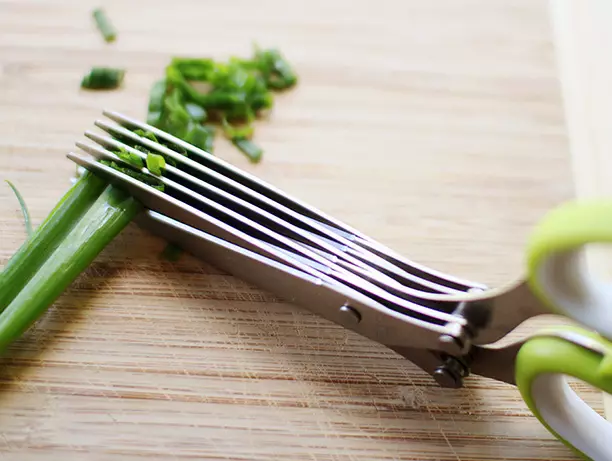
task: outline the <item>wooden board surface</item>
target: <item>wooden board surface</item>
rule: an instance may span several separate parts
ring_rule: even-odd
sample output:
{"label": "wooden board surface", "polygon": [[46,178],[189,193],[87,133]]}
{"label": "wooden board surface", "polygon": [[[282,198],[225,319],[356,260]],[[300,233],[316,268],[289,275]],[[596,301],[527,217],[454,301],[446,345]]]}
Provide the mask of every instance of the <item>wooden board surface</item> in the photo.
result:
{"label": "wooden board surface", "polygon": [[[220,142],[216,153],[369,234],[412,259],[450,273],[496,285],[520,276],[524,241],[531,227],[547,209],[574,195],[572,172],[546,1],[311,1],[304,4],[278,1],[175,1],[170,3],[104,1],[120,33],[114,45],[103,44],[88,16],[97,2],[0,0],[0,155],[3,179],[11,179],[25,196],[36,224],[42,220],[66,190],[74,167],[64,156],[106,107],[144,118],[149,89],[173,54],[223,57],[249,54],[252,41],[281,48],[298,69],[301,79],[298,89],[279,97],[271,119],[257,124],[256,139],[266,150],[263,163],[254,167],[228,145]],[[299,460],[446,460],[535,459],[570,460],[574,457],[531,416],[515,388],[472,376],[466,389],[451,391],[438,388],[429,377],[388,350],[187,256],[176,264],[159,260],[163,243],[132,225],[110,246],[29,334],[13,346],[0,363],[0,455],[9,460],[69,459],[106,460],[166,459]],[[0,187],[0,264],[4,264],[25,237],[17,205],[8,188]],[[123,90],[90,94],[79,90],[80,78],[93,65],[116,65],[128,68]],[[601,410],[600,395],[583,388],[585,398]]]}

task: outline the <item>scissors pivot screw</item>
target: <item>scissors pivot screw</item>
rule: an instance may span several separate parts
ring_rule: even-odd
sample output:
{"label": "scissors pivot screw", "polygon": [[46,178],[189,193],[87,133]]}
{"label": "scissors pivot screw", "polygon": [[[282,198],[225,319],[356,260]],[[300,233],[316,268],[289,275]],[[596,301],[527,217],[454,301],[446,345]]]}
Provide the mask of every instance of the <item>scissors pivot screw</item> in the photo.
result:
{"label": "scissors pivot screw", "polygon": [[456,357],[448,356],[443,364],[436,368],[433,373],[433,377],[440,386],[444,388],[455,388],[455,389],[463,387],[463,379],[469,375],[469,368],[467,363]]}

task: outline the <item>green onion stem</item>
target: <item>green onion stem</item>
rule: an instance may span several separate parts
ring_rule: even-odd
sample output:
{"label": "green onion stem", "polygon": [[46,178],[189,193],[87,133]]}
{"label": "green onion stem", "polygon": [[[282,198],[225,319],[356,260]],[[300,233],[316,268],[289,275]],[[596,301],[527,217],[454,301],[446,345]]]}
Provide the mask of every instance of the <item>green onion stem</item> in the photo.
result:
{"label": "green onion stem", "polygon": [[86,172],[69,190],[28,240],[26,240],[8,262],[0,275],[0,313],[5,309],[66,237],[72,228],[82,217],[103,191],[107,183],[100,178]]}
{"label": "green onion stem", "polygon": [[106,42],[111,42],[115,41],[116,37],[116,31],[113,25],[104,10],[98,8],[93,11],[92,15],[99,30],[103,37]]}
{"label": "green onion stem", "polygon": [[125,73],[125,69],[106,67],[93,67],[83,78],[81,82],[81,87],[85,89],[97,90],[112,89],[119,87],[123,81]]}
{"label": "green onion stem", "polygon": [[[32,325],[88,266],[95,258],[131,221],[142,210],[142,205],[128,194],[109,184],[77,221],[69,214],[60,215],[52,214],[48,222],[65,231],[64,227],[70,227],[52,251],[34,257],[39,264],[36,271],[0,316],[0,351],[19,337]],[[68,193],[68,198],[78,202],[82,197],[94,195],[97,184],[79,182],[82,193],[76,193],[74,189]],[[48,239],[55,245],[58,241],[57,235],[48,232],[42,232],[38,240],[43,250]],[[73,212],[80,211],[85,207],[87,200],[83,199],[80,207],[75,205]],[[34,252],[25,255],[26,259]],[[44,256],[48,257],[40,264]]]}

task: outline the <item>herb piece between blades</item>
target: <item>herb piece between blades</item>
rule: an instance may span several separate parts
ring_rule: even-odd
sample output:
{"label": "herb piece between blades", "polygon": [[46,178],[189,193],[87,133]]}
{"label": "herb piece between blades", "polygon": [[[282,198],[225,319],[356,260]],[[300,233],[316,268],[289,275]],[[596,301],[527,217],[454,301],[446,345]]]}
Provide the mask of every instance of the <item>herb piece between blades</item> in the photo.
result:
{"label": "herb piece between blades", "polygon": [[173,58],[166,70],[166,77],[154,84],[150,93],[147,122],[152,125],[188,142],[209,153],[213,153],[216,130],[215,126],[220,126],[225,136],[253,162],[260,162],[264,150],[251,141],[254,131],[252,123],[266,111],[272,108],[274,101],[273,92],[292,88],[297,82],[297,75],[290,65],[277,49],[255,49],[251,59],[231,58],[226,62],[217,62],[210,58]]}

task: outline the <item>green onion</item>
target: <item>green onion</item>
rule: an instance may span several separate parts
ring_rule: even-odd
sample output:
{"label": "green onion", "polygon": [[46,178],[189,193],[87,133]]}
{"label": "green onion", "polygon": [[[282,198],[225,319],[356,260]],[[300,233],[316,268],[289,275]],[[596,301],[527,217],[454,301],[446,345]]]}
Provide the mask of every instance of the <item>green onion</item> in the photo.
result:
{"label": "green onion", "polygon": [[113,26],[105,12],[100,8],[94,10],[92,14],[96,24],[100,32],[103,36],[106,42],[113,42],[116,38],[116,32]]}
{"label": "green onion", "polygon": [[0,275],[0,312],[4,310],[17,294],[21,291],[42,265],[66,237],[74,224],[80,220],[85,212],[94,202],[102,192],[106,185],[104,181],[86,171],[64,196],[30,238],[26,240],[8,262]]}
{"label": "green onion", "polygon": [[[0,351],[24,333],[53,303],[119,232],[143,209],[142,205],[127,193],[86,170],[76,181],[43,222],[21,246],[10,259],[0,274]],[[100,162],[162,191],[163,183],[158,179],[139,170],[142,159],[124,149],[120,149],[115,153],[124,161],[126,166],[114,162],[102,161]],[[148,159],[147,166],[156,171],[151,165],[152,160],[159,167],[163,165],[163,158],[154,156]],[[142,137],[152,139],[153,133],[141,132]],[[136,148],[135,142],[127,144]]]}
{"label": "green onion", "polygon": [[209,153],[213,153],[213,148],[215,133],[214,127],[210,126],[193,125],[190,129],[185,136],[184,140],[189,143]]}
{"label": "green onion", "polygon": [[179,73],[186,79],[192,81],[208,81],[216,63],[211,59],[200,59],[180,58],[176,57],[172,59],[170,66],[178,70]]}
{"label": "green onion", "polygon": [[185,103],[185,108],[193,121],[196,122],[201,122],[205,120],[207,114],[205,109],[197,104],[190,102]]}
{"label": "green onion", "polygon": [[12,190],[16,197],[19,203],[24,219],[25,226],[28,237],[31,237],[33,233],[30,217],[29,211],[25,202],[21,194],[13,184],[13,183],[6,179],[6,182]]}
{"label": "green onion", "polygon": [[122,147],[122,148],[115,152],[119,158],[138,169],[142,169],[144,167],[144,163],[141,157],[135,153],[129,152]]}
{"label": "green onion", "polygon": [[146,159],[146,165],[148,170],[152,173],[159,176],[161,173],[162,169],[164,169],[166,164],[165,160],[163,156],[157,154],[149,153]]}
{"label": "green onion", "polygon": [[265,79],[268,87],[277,90],[283,90],[294,86],[297,82],[297,75],[289,64],[277,49],[262,50],[256,49],[255,58],[258,62]]}
{"label": "green onion", "polygon": [[92,262],[114,237],[125,228],[142,209],[141,204],[121,190],[109,185],[103,191],[89,207],[81,210],[81,218],[75,221],[69,217],[59,219],[66,232],[59,241],[52,235],[48,235],[42,231],[40,241],[51,240],[55,245],[54,249],[44,252],[47,257],[30,277],[25,285],[14,297],[0,316],[0,350],[5,348],[24,333]]}
{"label": "green onion", "polygon": [[[194,124],[213,123],[222,123],[227,136],[252,159],[260,159],[263,151],[252,143],[246,143],[242,139],[250,139],[253,133],[252,122],[265,111],[271,109],[274,103],[273,91],[284,90],[297,84],[297,74],[289,63],[277,49],[260,49],[256,47],[250,59],[232,57],[226,62],[219,62],[209,58],[174,57],[165,69],[165,78],[154,85],[150,93],[147,119],[150,124],[209,152],[213,151],[214,132],[207,128],[194,128]],[[226,128],[229,123],[244,126],[241,128]]]}
{"label": "green onion", "polygon": [[237,126],[233,126],[228,123],[225,118],[222,123],[225,135],[230,139],[239,138],[245,138],[249,139],[253,136],[254,129],[251,125]]}
{"label": "green onion", "polygon": [[148,108],[147,123],[157,127],[161,122],[162,115],[164,104],[164,100],[167,88],[165,78],[154,83],[150,91],[149,98]]}
{"label": "green onion", "polygon": [[139,129],[133,131],[133,133],[137,135],[148,139],[156,143],[158,143],[157,136],[156,138],[155,134],[150,131],[146,131]]}
{"label": "green onion", "polygon": [[87,89],[114,89],[120,86],[123,80],[125,73],[123,69],[104,67],[93,67],[88,74],[84,76],[81,83],[81,87]]}
{"label": "green onion", "polygon": [[245,138],[233,138],[232,143],[240,150],[254,163],[256,163],[260,161],[262,157],[263,151],[260,147],[255,144],[250,140]]}
{"label": "green onion", "polygon": [[135,171],[130,168],[122,166],[112,161],[102,160],[99,162],[129,176],[142,182],[152,187],[161,191],[164,191],[164,184],[160,181],[146,174],[139,171]]}

